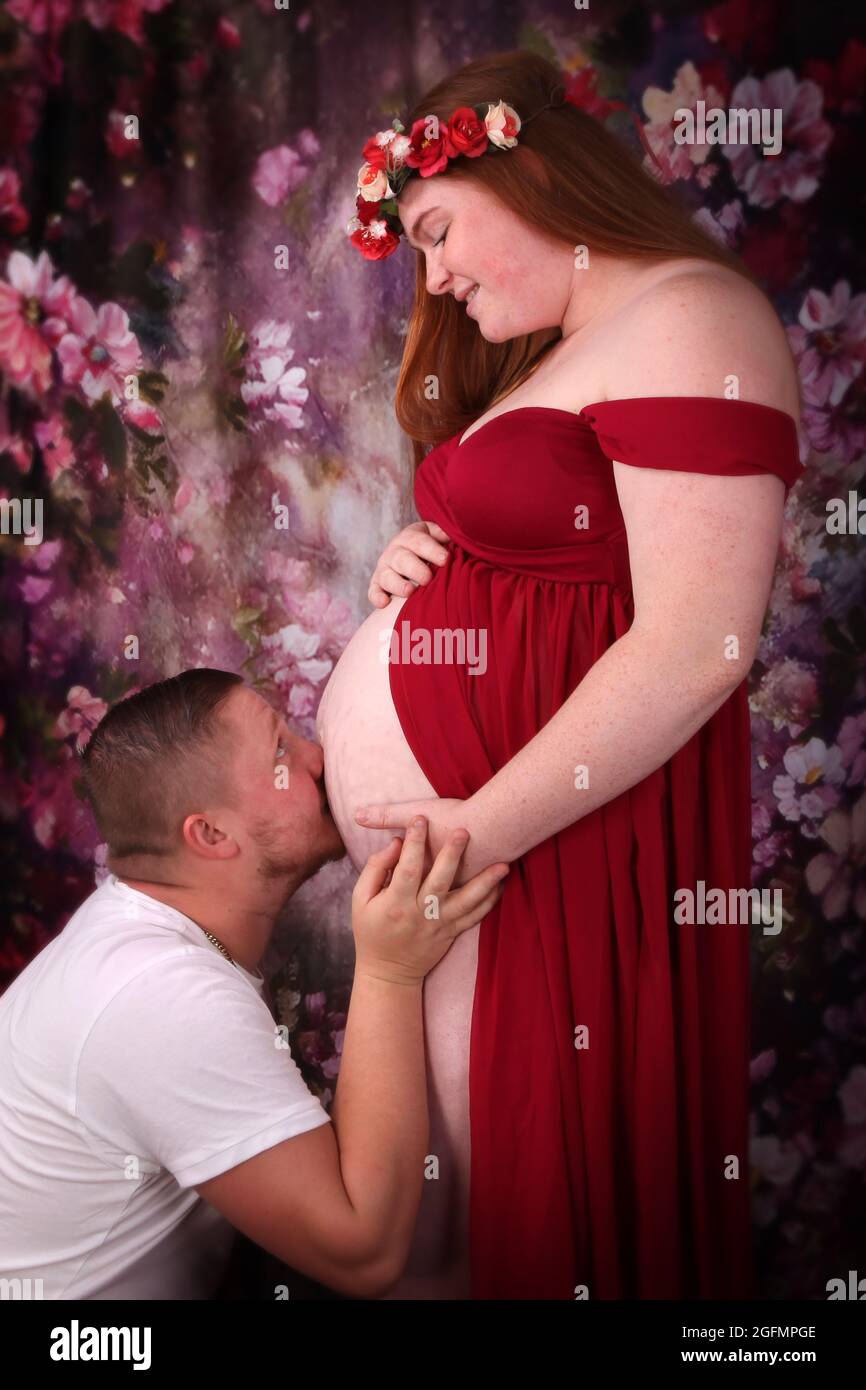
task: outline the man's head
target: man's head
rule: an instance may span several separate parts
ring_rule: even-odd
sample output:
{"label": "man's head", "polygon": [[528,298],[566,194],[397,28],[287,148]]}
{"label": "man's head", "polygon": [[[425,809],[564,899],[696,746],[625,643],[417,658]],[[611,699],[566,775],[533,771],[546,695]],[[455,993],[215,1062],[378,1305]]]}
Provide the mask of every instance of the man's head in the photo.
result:
{"label": "man's head", "polygon": [[236,889],[286,885],[288,891],[345,851],[327,805],[323,776],[323,753],[320,745],[297,736],[268,703],[233,673],[210,669],[194,669],[150,686],[111,707],[81,755],[84,789],[108,849],[108,866],[116,875],[148,882],[194,886],[223,883]]}

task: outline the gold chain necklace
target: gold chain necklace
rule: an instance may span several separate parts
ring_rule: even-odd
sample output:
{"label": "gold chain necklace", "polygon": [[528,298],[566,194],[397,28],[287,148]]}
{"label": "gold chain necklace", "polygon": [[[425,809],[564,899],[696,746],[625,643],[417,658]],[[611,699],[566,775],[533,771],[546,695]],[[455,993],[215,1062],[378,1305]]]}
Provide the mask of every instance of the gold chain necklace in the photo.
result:
{"label": "gold chain necklace", "polygon": [[236,966],[236,963],[222,943],[207,929],[202,928],[205,935],[232,964]]}

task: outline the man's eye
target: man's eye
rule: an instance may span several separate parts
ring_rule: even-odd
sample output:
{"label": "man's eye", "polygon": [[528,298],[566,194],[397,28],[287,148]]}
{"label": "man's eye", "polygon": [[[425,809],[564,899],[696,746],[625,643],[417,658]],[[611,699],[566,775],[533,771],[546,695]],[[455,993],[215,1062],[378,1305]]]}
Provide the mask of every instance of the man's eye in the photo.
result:
{"label": "man's eye", "polygon": [[276,750],[276,754],[277,760],[285,756],[287,752],[287,746],[282,743],[278,743]]}

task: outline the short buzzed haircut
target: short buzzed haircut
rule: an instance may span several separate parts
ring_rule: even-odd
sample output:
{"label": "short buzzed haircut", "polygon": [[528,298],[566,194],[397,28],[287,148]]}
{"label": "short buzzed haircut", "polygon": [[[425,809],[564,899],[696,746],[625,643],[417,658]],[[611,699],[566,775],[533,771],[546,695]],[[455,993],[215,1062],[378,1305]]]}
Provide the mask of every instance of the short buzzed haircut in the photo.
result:
{"label": "short buzzed haircut", "polygon": [[231,770],[232,744],[228,731],[220,728],[219,711],[233,689],[245,682],[238,674],[215,669],[191,669],[147,687],[111,706],[80,755],[83,793],[92,808],[111,861],[172,856],[181,848],[180,832],[185,817],[216,801],[234,804]]}

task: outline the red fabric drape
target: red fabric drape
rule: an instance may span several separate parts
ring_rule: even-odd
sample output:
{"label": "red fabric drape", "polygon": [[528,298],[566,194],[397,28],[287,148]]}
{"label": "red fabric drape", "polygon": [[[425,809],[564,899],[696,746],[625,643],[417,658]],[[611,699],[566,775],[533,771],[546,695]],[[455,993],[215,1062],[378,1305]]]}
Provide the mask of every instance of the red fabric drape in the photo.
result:
{"label": "red fabric drape", "polygon": [[[500,903],[481,925],[470,1054],[472,1287],[474,1298],[569,1299],[585,1284],[590,1298],[724,1298],[750,1295],[749,1171],[748,1167],[749,927],[674,924],[674,891],[683,887],[750,887],[750,749],[745,681],[695,736],[658,771],[517,860]],[[491,420],[461,446],[456,436],[435,448],[418,469],[415,492],[419,516],[442,526],[452,538],[450,561],[410,597],[399,618],[415,629],[487,630],[487,670],[473,675],[468,664],[390,665],[391,689],[403,730],[425,774],[442,797],[468,798],[510,760],[546,723],[633,618],[627,544],[610,459],[645,466],[739,475],[773,470],[790,486],[800,473],[795,422],[782,411],[751,403],[707,398],[655,397],[598,403],[578,414],[543,406],[517,408]],[[575,507],[588,507],[589,527],[575,530]],[[588,1047],[575,1047],[575,1030],[585,1025]],[[732,1155],[739,1163],[739,1178],[725,1175]]]}

